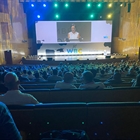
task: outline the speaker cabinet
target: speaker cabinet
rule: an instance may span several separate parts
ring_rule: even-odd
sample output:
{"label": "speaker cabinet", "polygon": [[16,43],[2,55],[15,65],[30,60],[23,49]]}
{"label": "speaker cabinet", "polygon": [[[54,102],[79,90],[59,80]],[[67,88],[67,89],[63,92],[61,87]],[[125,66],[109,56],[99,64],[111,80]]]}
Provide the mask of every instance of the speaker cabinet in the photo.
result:
{"label": "speaker cabinet", "polygon": [[11,50],[7,50],[5,51],[4,52],[5,60],[6,64],[12,64],[12,54]]}
{"label": "speaker cabinet", "polygon": [[50,58],[47,58],[48,61],[52,61],[54,59]]}
{"label": "speaker cabinet", "polygon": [[131,10],[131,3],[128,3],[128,12],[132,11]]}
{"label": "speaker cabinet", "polygon": [[104,58],[110,59],[111,57],[112,56],[107,56]]}

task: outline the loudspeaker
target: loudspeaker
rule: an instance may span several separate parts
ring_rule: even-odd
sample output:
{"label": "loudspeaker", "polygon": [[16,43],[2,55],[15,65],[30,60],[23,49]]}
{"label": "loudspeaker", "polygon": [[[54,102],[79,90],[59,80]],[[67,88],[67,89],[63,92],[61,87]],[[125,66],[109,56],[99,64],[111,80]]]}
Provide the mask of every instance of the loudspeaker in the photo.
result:
{"label": "loudspeaker", "polygon": [[107,56],[104,58],[109,58],[110,60],[111,56]]}
{"label": "loudspeaker", "polygon": [[48,61],[52,61],[54,59],[50,58],[47,58]]}
{"label": "loudspeaker", "polygon": [[139,48],[139,51],[138,58],[140,62],[140,46]]}
{"label": "loudspeaker", "polygon": [[128,3],[128,12],[132,11],[131,10],[131,3]]}
{"label": "loudspeaker", "polygon": [[4,53],[6,64],[12,64],[12,55],[11,50],[7,50],[5,51],[4,52]]}

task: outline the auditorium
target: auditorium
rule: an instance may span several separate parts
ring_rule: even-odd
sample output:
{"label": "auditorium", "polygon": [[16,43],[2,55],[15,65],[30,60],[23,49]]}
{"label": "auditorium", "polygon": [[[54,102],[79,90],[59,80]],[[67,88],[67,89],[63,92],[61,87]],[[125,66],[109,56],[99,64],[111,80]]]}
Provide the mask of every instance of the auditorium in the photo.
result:
{"label": "auditorium", "polygon": [[140,66],[140,0],[0,0],[0,131],[0,140],[140,140],[140,135],[139,133],[140,127]]}

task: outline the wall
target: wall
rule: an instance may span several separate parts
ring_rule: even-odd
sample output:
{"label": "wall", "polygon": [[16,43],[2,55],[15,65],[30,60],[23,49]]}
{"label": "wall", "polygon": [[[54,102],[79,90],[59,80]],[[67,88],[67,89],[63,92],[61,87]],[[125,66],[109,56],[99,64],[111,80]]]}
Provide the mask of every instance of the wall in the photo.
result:
{"label": "wall", "polygon": [[131,58],[138,58],[138,50],[140,46],[140,9],[140,2],[139,0],[135,0],[135,2],[131,4],[131,10],[132,11],[128,12],[128,4],[125,6],[124,6],[121,8],[120,19],[119,33],[118,36],[114,36],[113,41],[113,45],[112,52],[128,54]]}
{"label": "wall", "polygon": [[4,51],[7,50],[12,50],[12,55],[13,63],[19,63],[19,62],[23,56],[27,56],[29,54],[28,43],[29,41],[27,35],[26,19],[26,15],[24,14],[22,4],[19,3],[19,0],[0,0],[0,64],[5,64]]}

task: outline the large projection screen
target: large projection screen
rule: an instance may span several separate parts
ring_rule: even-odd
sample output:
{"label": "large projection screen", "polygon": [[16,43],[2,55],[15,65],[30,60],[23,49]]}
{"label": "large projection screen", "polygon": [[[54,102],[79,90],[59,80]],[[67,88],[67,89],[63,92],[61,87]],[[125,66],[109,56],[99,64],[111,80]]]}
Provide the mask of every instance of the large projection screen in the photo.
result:
{"label": "large projection screen", "polygon": [[98,43],[111,42],[112,38],[112,21],[107,20],[101,20],[99,21],[38,21],[35,23],[36,35],[36,43],[39,44],[51,44],[68,43]]}

